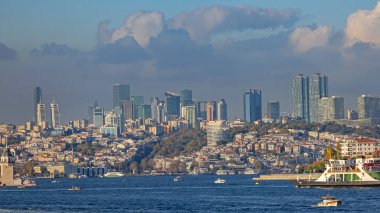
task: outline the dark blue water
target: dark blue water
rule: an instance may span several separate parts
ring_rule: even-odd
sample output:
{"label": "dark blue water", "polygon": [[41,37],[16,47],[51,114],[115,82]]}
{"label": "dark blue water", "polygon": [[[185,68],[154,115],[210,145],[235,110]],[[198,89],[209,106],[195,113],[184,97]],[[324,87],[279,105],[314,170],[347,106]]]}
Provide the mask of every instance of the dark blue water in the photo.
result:
{"label": "dark blue water", "polygon": [[[240,175],[223,176],[228,181],[224,184],[213,184],[217,176],[205,175],[185,176],[182,182],[173,182],[173,177],[140,177],[81,179],[59,179],[59,184],[52,184],[50,179],[38,179],[38,187],[22,189],[12,188],[0,188],[0,212],[253,212],[325,212],[329,211],[380,212],[380,188],[315,189],[297,189],[289,181],[262,181],[259,185],[255,185],[250,176]],[[334,195],[342,201],[342,206],[326,208],[311,207],[327,194]],[[71,191],[67,190],[73,185],[82,187],[81,191]]]}

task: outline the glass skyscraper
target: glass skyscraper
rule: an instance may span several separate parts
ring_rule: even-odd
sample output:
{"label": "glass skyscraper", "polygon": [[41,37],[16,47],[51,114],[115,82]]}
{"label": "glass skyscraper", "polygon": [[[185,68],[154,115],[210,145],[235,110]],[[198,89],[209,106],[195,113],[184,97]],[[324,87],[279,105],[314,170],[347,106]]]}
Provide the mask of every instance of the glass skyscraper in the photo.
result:
{"label": "glass skyscraper", "polygon": [[169,92],[165,92],[165,112],[166,116],[170,117],[170,118],[174,117],[178,118],[180,115],[180,95],[173,93]]}
{"label": "glass skyscraper", "polygon": [[309,86],[309,112],[310,122],[319,122],[318,117],[318,110],[319,102],[320,98],[324,97],[328,97],[328,79],[327,75],[322,75],[319,73],[315,73],[311,78]]}
{"label": "glass skyscraper", "polygon": [[261,90],[253,89],[247,89],[243,96],[244,108],[244,120],[247,122],[253,122],[261,119],[262,117],[262,94]]}
{"label": "glass skyscraper", "polygon": [[144,104],[145,100],[144,102],[144,96],[131,96],[131,98],[133,105],[133,118],[138,118],[138,108],[139,106]]}
{"label": "glass skyscraper", "polygon": [[275,122],[279,120],[280,116],[280,105],[279,101],[268,101],[267,106],[267,114],[268,118],[274,120]]}
{"label": "glass skyscraper", "polygon": [[224,99],[220,99],[217,104],[217,120],[223,120],[227,121],[228,117],[227,119],[227,104],[225,100]]}
{"label": "glass skyscraper", "polygon": [[34,106],[33,104],[34,108],[34,122],[37,122],[37,106],[38,104],[42,104],[42,89],[39,87],[35,87],[34,90]]}
{"label": "glass skyscraper", "polygon": [[193,103],[192,90],[186,89],[180,91],[181,105],[182,107],[186,106],[193,105]]}
{"label": "glass skyscraper", "polygon": [[362,95],[358,97],[358,115],[359,119],[378,118],[380,118],[380,98],[368,95]]}
{"label": "glass skyscraper", "polygon": [[328,79],[327,75],[323,75],[319,73],[316,73],[310,78],[301,74],[296,75],[293,81],[292,94],[293,92],[293,116],[297,118],[302,119],[308,122],[319,122],[319,112],[318,108],[319,106],[319,102],[322,97],[328,97]]}
{"label": "glass skyscraper", "polygon": [[293,116],[300,119],[303,119],[308,122],[309,120],[309,79],[308,77],[303,75],[304,74],[297,74],[293,80],[292,92],[293,96]]}
{"label": "glass skyscraper", "polygon": [[125,84],[113,84],[113,108],[118,107],[120,107],[120,101],[129,100],[130,100],[130,86]]}
{"label": "glass skyscraper", "polygon": [[93,116],[94,122],[94,126],[98,128],[102,127],[104,124],[104,109],[102,107],[98,106],[96,106],[93,110]]}

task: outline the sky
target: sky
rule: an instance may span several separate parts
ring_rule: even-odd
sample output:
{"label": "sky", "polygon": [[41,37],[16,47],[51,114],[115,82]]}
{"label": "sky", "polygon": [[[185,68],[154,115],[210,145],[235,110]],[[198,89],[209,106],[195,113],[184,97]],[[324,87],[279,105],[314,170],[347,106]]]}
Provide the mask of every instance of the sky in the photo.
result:
{"label": "sky", "polygon": [[162,98],[165,91],[178,92],[182,89],[192,89],[195,100],[217,100],[223,97],[227,102],[230,119],[242,117],[243,106],[242,95],[246,88],[262,89],[264,113],[267,100],[280,100],[281,112],[291,112],[292,106],[291,86],[294,75],[300,72],[309,75],[319,72],[329,75],[329,95],[344,96],[346,108],[356,108],[356,98],[362,94],[380,95],[378,81],[380,74],[380,5],[378,1],[336,0],[291,0],[287,1],[259,0],[214,1],[210,0],[178,1],[135,1],[69,0],[61,1],[39,0],[0,0],[0,122],[20,123],[33,118],[33,87],[38,86],[42,87],[44,104],[49,104],[53,97],[60,106],[64,121],[87,118],[87,107],[97,101],[108,110],[112,106],[112,83],[125,83],[131,85],[131,95],[144,95],[147,103],[152,95]]}

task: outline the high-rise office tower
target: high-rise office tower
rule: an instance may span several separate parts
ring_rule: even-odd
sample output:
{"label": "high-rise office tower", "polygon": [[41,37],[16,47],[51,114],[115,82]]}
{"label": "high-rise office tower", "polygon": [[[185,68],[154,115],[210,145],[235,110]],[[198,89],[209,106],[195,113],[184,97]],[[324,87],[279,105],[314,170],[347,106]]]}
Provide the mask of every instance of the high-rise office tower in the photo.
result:
{"label": "high-rise office tower", "polygon": [[130,86],[125,84],[113,84],[113,108],[120,106],[120,101],[126,100],[130,100]]}
{"label": "high-rise office tower", "polygon": [[333,96],[331,97],[323,97],[319,100],[319,104],[318,111],[319,109],[318,117],[319,115],[318,122],[325,122],[330,120],[343,119],[344,119],[344,101],[343,97]]}
{"label": "high-rise office tower", "polygon": [[300,119],[303,119],[308,122],[309,120],[309,79],[308,77],[303,75],[304,74],[297,74],[293,80],[292,92],[293,96],[293,116]]}
{"label": "high-rise office tower", "polygon": [[157,106],[158,106],[160,102],[158,97],[152,97],[150,101],[151,111],[151,116],[153,120],[157,121],[158,119],[157,120],[158,114],[158,110]]}
{"label": "high-rise office tower", "polygon": [[186,89],[180,91],[181,106],[184,107],[184,106],[193,105],[193,103],[192,90]]}
{"label": "high-rise office tower", "polygon": [[157,121],[158,123],[162,123],[164,122],[165,114],[165,103],[162,101],[161,100],[157,107]]}
{"label": "high-rise office tower", "polygon": [[309,85],[309,112],[310,122],[319,122],[318,119],[318,110],[319,102],[320,98],[324,97],[328,97],[328,79],[327,75],[323,75],[319,73],[316,73],[311,77]]}
{"label": "high-rise office tower", "polygon": [[208,102],[209,101],[199,101],[196,103],[197,109],[197,117],[202,119],[205,120],[207,119],[207,113],[206,106]]}
{"label": "high-rise office tower", "polygon": [[280,116],[280,105],[279,101],[268,101],[267,106],[267,114],[268,118],[274,120],[272,121],[277,122],[279,120]]}
{"label": "high-rise office tower", "polygon": [[173,93],[169,92],[165,92],[165,116],[170,120],[173,118],[178,118],[180,115],[180,95]]}
{"label": "high-rise office tower", "polygon": [[247,89],[243,96],[244,110],[244,119],[248,122],[253,122],[262,119],[262,94],[261,90],[253,89]]}
{"label": "high-rise office tower", "polygon": [[134,119],[133,118],[134,112],[133,101],[131,100],[122,100],[124,101],[120,101],[122,110],[123,116],[122,116],[124,120]]}
{"label": "high-rise office tower", "polygon": [[45,104],[39,103],[38,105],[37,103],[36,112],[36,124],[38,125],[42,125],[43,122],[46,122],[46,111]]}
{"label": "high-rise office tower", "polygon": [[142,104],[144,105],[139,105],[138,108],[138,118],[141,118],[145,124],[145,119],[150,118],[151,118],[151,106],[147,104]]}
{"label": "high-rise office tower", "polygon": [[131,96],[131,99],[133,103],[133,118],[138,118],[138,106],[143,105],[145,103],[144,98],[144,96]]}
{"label": "high-rise office tower", "polygon": [[217,105],[216,101],[208,101],[206,104],[206,120],[209,121],[215,121],[216,119],[216,118],[217,112],[216,114],[217,109]]}
{"label": "high-rise office tower", "polygon": [[37,122],[37,105],[42,103],[42,89],[39,87],[35,87],[34,90],[34,106],[33,104],[34,108],[34,122],[38,123]]}
{"label": "high-rise office tower", "polygon": [[98,106],[96,106],[93,110],[93,116],[94,122],[94,126],[98,128],[102,127],[104,124],[104,109],[102,107]]}
{"label": "high-rise office tower", "polygon": [[362,95],[358,97],[358,115],[359,119],[380,118],[380,98],[368,95]]}
{"label": "high-rise office tower", "polygon": [[226,120],[226,122],[228,118],[227,117],[227,104],[225,100],[224,99],[220,99],[217,104],[217,120]]}
{"label": "high-rise office tower", "polygon": [[[118,128],[118,132],[121,133],[124,131],[125,123],[125,119],[123,115],[123,111],[121,107],[119,106],[120,107],[116,107],[112,110],[113,114],[117,116],[118,118],[118,122],[117,126]],[[120,101],[121,105],[123,101]]]}
{"label": "high-rise office tower", "polygon": [[55,102],[54,97],[50,105],[51,115],[51,127],[54,129],[61,128],[61,118],[59,106],[59,105]]}
{"label": "high-rise office tower", "polygon": [[189,128],[195,129],[199,128],[199,123],[197,118],[196,107],[195,105],[189,105],[184,107],[183,107],[185,112],[183,113],[186,120],[188,124]]}
{"label": "high-rise office tower", "polygon": [[358,119],[358,115],[357,111],[350,109],[348,109],[347,112],[347,119],[350,120],[356,120]]}
{"label": "high-rise office tower", "polygon": [[93,114],[93,109],[98,106],[98,104],[96,100],[93,106],[89,106],[88,109],[88,120],[90,123],[94,123]]}

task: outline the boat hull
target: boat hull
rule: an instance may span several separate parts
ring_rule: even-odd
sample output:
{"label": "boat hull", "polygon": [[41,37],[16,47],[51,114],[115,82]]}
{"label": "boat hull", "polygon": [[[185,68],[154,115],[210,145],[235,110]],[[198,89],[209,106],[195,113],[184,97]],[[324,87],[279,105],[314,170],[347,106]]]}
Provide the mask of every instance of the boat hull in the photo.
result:
{"label": "boat hull", "polygon": [[291,180],[291,181],[296,187],[303,188],[310,188],[314,187],[329,188],[334,188],[353,187],[380,187],[380,181],[361,181],[341,182],[323,182],[307,181],[303,181]]}

